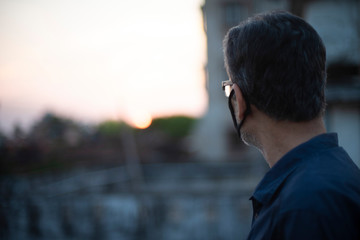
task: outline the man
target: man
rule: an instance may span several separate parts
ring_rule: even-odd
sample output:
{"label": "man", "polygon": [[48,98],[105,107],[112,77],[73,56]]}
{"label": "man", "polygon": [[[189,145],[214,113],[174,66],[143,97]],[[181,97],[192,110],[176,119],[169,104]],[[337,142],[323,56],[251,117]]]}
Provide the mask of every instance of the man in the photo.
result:
{"label": "man", "polygon": [[325,64],[326,54],[322,41],[314,29],[302,19],[286,12],[277,11],[258,15],[229,30],[224,40],[225,64],[230,80],[223,82],[223,87],[229,95],[229,106],[237,132],[244,142],[259,149],[271,168],[257,187],[251,198],[254,212],[252,226],[248,239],[360,239],[360,171],[342,148],[338,146],[336,134],[327,134],[322,118],[325,107],[324,89],[326,80]]}

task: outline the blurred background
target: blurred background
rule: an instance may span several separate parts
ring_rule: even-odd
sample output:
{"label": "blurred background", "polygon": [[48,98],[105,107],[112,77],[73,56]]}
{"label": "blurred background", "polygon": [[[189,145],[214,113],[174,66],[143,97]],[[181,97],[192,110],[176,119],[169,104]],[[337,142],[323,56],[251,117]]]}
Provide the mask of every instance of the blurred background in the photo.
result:
{"label": "blurred background", "polygon": [[223,62],[222,41],[228,29],[256,13],[276,9],[284,9],[304,18],[318,31],[327,48],[328,85],[326,91],[328,104],[325,119],[328,132],[338,132],[340,144],[346,149],[356,164],[360,167],[360,0],[354,0],[130,0],[71,0],[32,0],[0,0],[0,239],[162,239],[166,240],[199,239],[245,239],[250,228],[252,213],[250,197],[257,184],[269,168],[258,151],[246,146],[237,138],[220,83],[227,78]]}

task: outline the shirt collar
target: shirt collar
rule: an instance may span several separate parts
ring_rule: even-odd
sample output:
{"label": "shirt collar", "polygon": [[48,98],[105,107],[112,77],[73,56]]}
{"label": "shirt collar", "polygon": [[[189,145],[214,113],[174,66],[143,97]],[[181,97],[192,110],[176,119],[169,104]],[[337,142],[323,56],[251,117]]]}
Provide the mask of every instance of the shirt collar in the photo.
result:
{"label": "shirt collar", "polygon": [[276,191],[282,184],[286,179],[299,165],[302,160],[307,158],[319,150],[324,149],[330,148],[338,146],[338,139],[336,133],[331,133],[327,134],[322,134],[315,137],[306,142],[301,144],[290,151],[286,154],[269,170],[261,181],[256,188],[254,194],[250,199],[254,199],[262,204],[268,203],[272,198]]}

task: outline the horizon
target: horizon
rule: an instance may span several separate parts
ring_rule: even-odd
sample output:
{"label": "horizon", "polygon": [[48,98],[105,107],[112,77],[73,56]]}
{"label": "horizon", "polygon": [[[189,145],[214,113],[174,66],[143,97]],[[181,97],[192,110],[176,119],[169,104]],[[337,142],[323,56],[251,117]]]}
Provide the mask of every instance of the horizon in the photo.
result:
{"label": "horizon", "polygon": [[200,117],[205,113],[207,106],[207,95],[205,87],[206,41],[200,8],[204,0],[189,0],[180,2],[160,0],[150,2],[143,0],[134,2],[129,0],[119,2],[111,0],[103,1],[52,1],[38,0],[30,2],[20,1],[2,1],[0,11],[0,81],[1,85],[0,106],[0,131],[7,133],[11,132],[14,125],[19,124],[25,131],[46,112],[51,112],[83,122],[93,123],[114,119],[120,120],[132,125],[147,118],[153,118],[177,115],[185,115],[193,117]]}

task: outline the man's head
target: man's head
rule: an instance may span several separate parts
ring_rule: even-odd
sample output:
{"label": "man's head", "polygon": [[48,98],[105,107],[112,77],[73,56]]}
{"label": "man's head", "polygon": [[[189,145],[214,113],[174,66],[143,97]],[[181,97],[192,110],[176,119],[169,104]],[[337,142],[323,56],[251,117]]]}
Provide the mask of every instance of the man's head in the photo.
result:
{"label": "man's head", "polygon": [[326,57],[326,51],[321,39],[313,28],[302,19],[286,12],[277,11],[258,15],[243,22],[239,25],[229,30],[224,40],[225,66],[231,81],[239,87],[246,101],[271,118],[278,121],[305,122],[318,117],[323,113],[325,106],[324,90],[326,79],[325,65]]}

